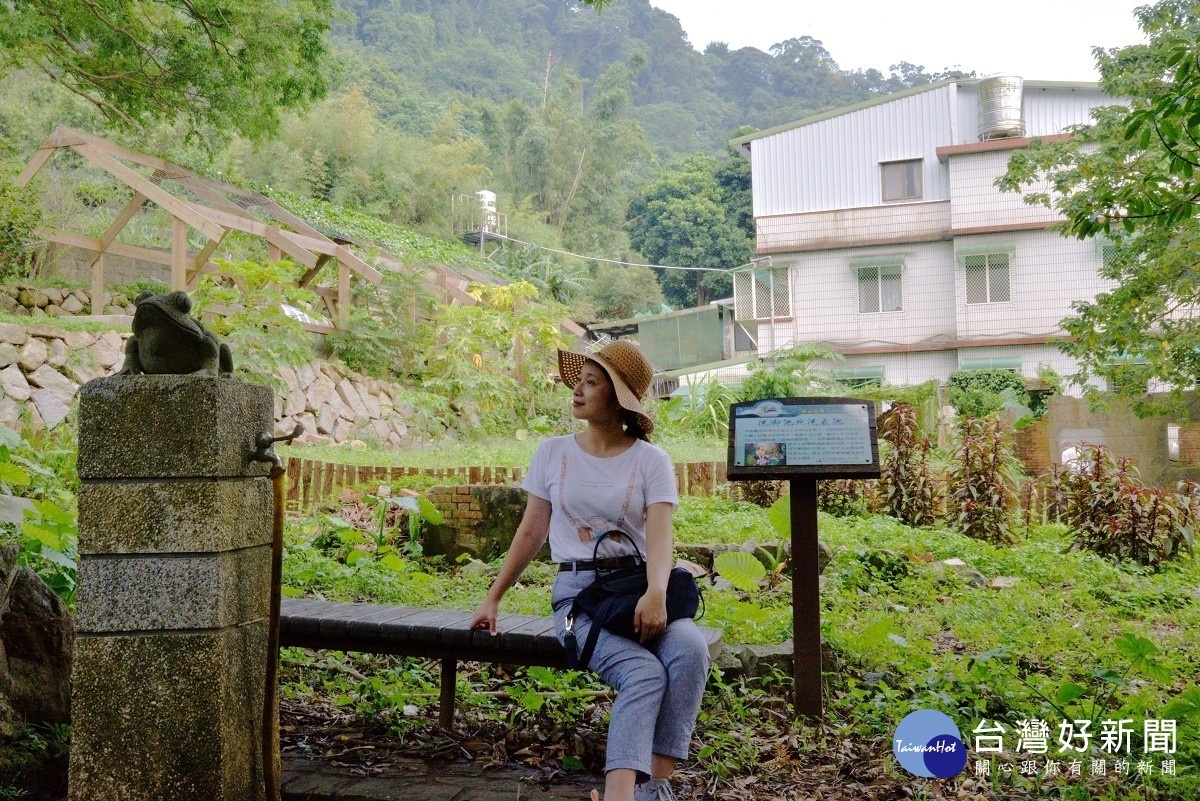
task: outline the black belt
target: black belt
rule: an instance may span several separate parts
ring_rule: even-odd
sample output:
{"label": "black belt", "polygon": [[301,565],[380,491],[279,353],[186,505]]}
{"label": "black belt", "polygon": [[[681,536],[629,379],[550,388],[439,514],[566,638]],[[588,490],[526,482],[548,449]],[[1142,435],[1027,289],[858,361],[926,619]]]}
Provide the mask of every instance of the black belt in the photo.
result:
{"label": "black belt", "polygon": [[610,570],[634,566],[641,563],[640,557],[631,555],[619,557],[605,558],[595,560],[579,561],[559,563],[559,572],[580,571]]}

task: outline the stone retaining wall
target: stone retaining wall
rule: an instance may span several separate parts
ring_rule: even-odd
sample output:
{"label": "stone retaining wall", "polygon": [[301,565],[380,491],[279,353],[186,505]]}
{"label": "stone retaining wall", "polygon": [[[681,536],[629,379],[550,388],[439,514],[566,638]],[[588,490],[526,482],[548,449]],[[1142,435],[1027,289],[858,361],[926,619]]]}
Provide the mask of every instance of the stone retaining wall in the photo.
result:
{"label": "stone retaining wall", "polygon": [[0,309],[11,314],[39,317],[45,316],[56,317],[94,314],[133,314],[134,306],[132,300],[121,294],[106,293],[105,306],[100,310],[93,312],[93,303],[90,290],[47,287],[38,287],[26,284],[18,284],[0,289]]}
{"label": "stone retaining wall", "polygon": [[[79,387],[92,379],[114,374],[123,367],[125,341],[132,335],[128,332],[108,331],[103,332],[69,331],[43,321],[26,326],[0,323],[0,422],[18,430],[25,426],[54,428],[68,416]],[[298,421],[304,425],[305,433],[298,441],[340,443],[350,440],[372,440],[397,446],[409,440],[408,422],[414,410],[397,400],[401,387],[356,374],[334,363],[315,362],[296,368],[282,368],[278,376],[285,389],[275,395],[276,432],[290,431]]]}

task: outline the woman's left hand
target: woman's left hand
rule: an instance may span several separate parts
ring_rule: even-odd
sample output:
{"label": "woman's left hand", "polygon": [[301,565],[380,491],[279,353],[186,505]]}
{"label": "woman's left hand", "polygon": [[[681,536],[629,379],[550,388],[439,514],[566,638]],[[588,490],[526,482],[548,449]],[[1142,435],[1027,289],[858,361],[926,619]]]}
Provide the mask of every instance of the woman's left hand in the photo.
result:
{"label": "woman's left hand", "polygon": [[668,622],[665,593],[649,589],[639,600],[635,609],[634,622],[635,633],[639,636],[639,642],[645,644],[665,631]]}

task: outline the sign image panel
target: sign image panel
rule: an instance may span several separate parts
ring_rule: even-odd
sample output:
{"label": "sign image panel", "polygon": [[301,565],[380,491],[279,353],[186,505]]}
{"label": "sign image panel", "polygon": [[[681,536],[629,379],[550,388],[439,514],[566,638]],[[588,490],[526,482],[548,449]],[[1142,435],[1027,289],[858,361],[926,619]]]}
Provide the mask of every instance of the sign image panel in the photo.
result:
{"label": "sign image panel", "polygon": [[774,478],[794,474],[822,475],[832,473],[847,477],[870,477],[878,474],[878,451],[873,401],[843,398],[789,398],[763,400],[736,404],[731,408],[728,471],[731,478]]}

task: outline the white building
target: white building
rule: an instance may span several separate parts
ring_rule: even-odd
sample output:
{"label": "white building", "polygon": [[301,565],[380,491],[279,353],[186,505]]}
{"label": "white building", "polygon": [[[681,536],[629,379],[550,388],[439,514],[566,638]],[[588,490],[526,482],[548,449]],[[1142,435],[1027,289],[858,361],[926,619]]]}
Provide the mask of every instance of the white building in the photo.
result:
{"label": "white building", "polygon": [[1094,84],[1021,81],[1012,77],[947,81],[876,99],[734,140],[732,144],[751,162],[758,254],[760,269],[739,274],[735,282],[735,318],[754,334],[760,354],[796,344],[817,343],[843,353],[845,376],[879,380],[887,384],[915,384],[970,367],[1008,367],[1032,377],[1043,363],[1066,375],[1076,366],[1051,343],[1074,300],[1091,298],[1107,284],[1097,275],[1104,249],[1095,242],[1066,239],[1049,229],[1059,217],[1043,207],[1026,205],[1018,193],[1003,193],[994,186],[1014,149],[1027,147],[1032,137],[1058,137],[1070,125],[1089,122],[1089,109],[1115,102]]}

